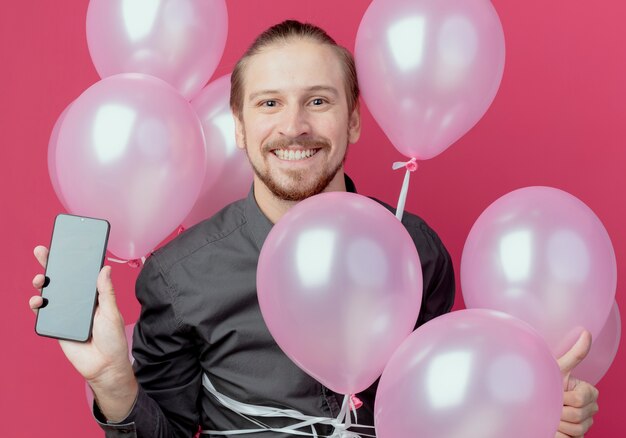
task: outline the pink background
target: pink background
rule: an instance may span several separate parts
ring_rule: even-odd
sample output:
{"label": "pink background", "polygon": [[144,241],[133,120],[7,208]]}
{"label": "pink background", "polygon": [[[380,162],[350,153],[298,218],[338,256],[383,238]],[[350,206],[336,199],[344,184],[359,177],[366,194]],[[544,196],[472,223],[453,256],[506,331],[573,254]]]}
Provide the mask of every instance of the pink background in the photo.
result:
{"label": "pink background", "polygon": [[[595,1],[571,0],[493,0],[506,34],[507,56],[503,82],[491,108],[478,125],[442,155],[422,164],[412,180],[407,209],[420,214],[436,229],[451,252],[458,275],[462,247],[473,222],[492,201],[517,188],[532,185],[549,185],[568,191],[586,203],[602,219],[614,243],[619,269],[617,300],[624,313],[626,300],[620,286],[625,275],[626,221],[626,149],[623,142],[626,132],[626,50],[625,3],[620,0]],[[32,276],[40,270],[31,254],[36,243],[48,244],[54,216],[63,210],[52,189],[47,172],[47,146],[51,128],[66,105],[99,79],[88,55],[85,34],[86,0],[40,1],[3,1],[0,5],[0,224],[2,296],[0,327],[0,435],[7,437],[100,437],[86,403],[83,382],[63,356],[55,341],[37,337],[33,332],[34,318],[27,305]],[[270,25],[287,18],[307,19],[327,29],[338,41],[352,50],[360,19],[371,0],[259,1],[229,0],[230,27],[225,53],[213,78],[226,74],[255,35]],[[347,166],[360,191],[395,204],[403,175],[390,169],[393,161],[402,159],[364,108],[362,140],[352,148]],[[589,438],[621,436],[623,394],[626,390],[626,352],[622,347],[611,370],[599,384],[601,409]],[[127,323],[133,322],[139,314],[132,287],[138,270],[119,265],[113,271],[119,303]],[[455,308],[463,308],[460,290]]]}

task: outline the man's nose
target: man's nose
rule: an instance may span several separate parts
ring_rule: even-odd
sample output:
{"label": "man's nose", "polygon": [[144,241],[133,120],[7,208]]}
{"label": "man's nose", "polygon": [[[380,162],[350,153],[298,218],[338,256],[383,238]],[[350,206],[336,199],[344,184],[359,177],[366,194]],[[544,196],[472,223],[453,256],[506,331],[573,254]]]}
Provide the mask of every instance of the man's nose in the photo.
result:
{"label": "man's nose", "polygon": [[310,125],[307,113],[300,105],[287,108],[283,113],[279,128],[282,135],[294,138],[304,135],[310,134]]}

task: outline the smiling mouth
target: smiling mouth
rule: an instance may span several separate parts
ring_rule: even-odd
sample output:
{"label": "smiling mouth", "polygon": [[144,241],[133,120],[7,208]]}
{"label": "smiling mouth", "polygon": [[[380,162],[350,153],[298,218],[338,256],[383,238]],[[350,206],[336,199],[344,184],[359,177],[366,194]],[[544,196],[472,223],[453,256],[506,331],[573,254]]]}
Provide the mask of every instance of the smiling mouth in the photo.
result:
{"label": "smiling mouth", "polygon": [[294,161],[306,159],[311,157],[317,153],[321,149],[292,150],[294,149],[276,149],[271,152],[280,159],[287,161]]}

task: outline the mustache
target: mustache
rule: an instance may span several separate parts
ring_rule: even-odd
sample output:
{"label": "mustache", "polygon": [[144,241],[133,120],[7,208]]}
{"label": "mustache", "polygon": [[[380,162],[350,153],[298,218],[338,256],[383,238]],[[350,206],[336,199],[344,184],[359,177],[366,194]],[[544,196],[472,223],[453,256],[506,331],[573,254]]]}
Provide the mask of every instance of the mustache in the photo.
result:
{"label": "mustache", "polygon": [[277,149],[287,149],[291,146],[297,146],[306,149],[311,149],[330,148],[331,144],[329,140],[323,137],[311,136],[299,136],[301,137],[290,138],[288,137],[279,139],[266,143],[263,149],[267,152]]}

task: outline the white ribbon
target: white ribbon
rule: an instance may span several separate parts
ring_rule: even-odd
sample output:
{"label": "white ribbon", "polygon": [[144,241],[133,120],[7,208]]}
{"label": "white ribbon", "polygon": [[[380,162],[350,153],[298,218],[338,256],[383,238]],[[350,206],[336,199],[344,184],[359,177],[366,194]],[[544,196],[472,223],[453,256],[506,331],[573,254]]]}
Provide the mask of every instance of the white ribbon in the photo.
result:
{"label": "white ribbon", "polygon": [[[375,435],[364,434],[360,435],[347,429],[353,426],[351,422],[349,406],[356,411],[349,395],[345,395],[340,413],[337,418],[308,416],[296,410],[246,404],[235,400],[218,392],[206,374],[203,374],[203,387],[225,407],[241,416],[257,426],[259,428],[223,431],[207,430],[202,430],[201,434],[220,435],[236,435],[266,432],[276,432],[318,438],[324,437],[333,438],[361,438],[361,436],[374,437]],[[299,421],[292,425],[278,428],[269,426],[259,420],[249,417],[251,416],[265,418],[287,417]],[[334,430],[331,436],[319,435],[315,428],[314,424],[324,424],[333,426]],[[311,433],[297,430],[311,426]],[[371,426],[354,424],[360,428],[374,428]]]}
{"label": "white ribbon", "polygon": [[403,167],[407,168],[406,169],[405,175],[396,211],[396,216],[401,222],[403,215],[404,209],[409,186],[410,174],[416,170],[418,166],[415,158],[414,158],[406,162],[395,162],[392,166],[393,170],[401,169]]}

